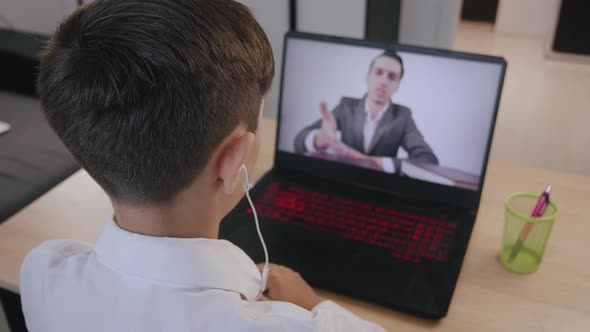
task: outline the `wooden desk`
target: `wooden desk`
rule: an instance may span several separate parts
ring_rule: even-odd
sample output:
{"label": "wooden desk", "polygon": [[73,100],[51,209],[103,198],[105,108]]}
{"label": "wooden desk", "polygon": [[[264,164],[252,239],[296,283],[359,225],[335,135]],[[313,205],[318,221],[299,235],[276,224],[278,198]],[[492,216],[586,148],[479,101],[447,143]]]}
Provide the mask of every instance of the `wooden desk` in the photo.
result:
{"label": "wooden desk", "polygon": [[[590,219],[590,178],[520,167],[496,162],[491,162],[489,169],[480,210],[448,316],[439,322],[426,320],[341,295],[319,290],[322,296],[332,299],[365,318],[376,322],[392,331],[519,331],[590,331]],[[92,242],[96,240],[103,225],[111,213],[111,207],[106,196],[85,172],[80,171],[0,226],[0,287],[18,292],[19,268],[23,258],[30,249],[51,238],[70,238]],[[530,275],[517,275],[503,269],[498,260],[504,216],[503,199],[514,191],[540,191],[550,182],[555,190],[551,193],[562,211],[557,219],[540,271]],[[273,156],[275,121],[264,119],[262,125],[265,137],[255,178],[270,167]]]}

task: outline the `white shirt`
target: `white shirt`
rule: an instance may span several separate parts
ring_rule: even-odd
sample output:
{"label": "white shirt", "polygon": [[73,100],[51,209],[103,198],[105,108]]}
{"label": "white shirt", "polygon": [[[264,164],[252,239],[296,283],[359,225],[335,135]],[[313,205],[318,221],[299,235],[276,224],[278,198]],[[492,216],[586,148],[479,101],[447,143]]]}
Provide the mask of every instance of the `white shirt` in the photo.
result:
{"label": "white shirt", "polygon": [[363,320],[330,301],[323,301],[310,311],[286,302],[254,302],[260,283],[260,274],[255,264],[241,249],[224,240],[153,237],[127,232],[110,220],[106,225],[95,247],[78,241],[56,240],[45,242],[27,255],[21,268],[21,299],[28,330],[32,332],[43,331],[55,332],[106,331],[164,331],[169,332],[216,331],[384,331],[379,326]]}
{"label": "white shirt", "polygon": [[[375,119],[372,119],[367,101],[365,100],[365,110],[366,114],[363,126],[363,148],[365,153],[369,152],[370,145],[375,135],[376,128],[390,105],[390,103],[388,103],[381,109],[377,112]],[[314,152],[318,149],[315,148],[314,142],[318,129],[313,129],[307,136],[304,143],[307,151],[310,152]],[[395,173],[395,167],[393,162],[393,158],[389,157],[381,157],[383,170],[388,173]],[[340,130],[337,135],[338,140],[341,140],[341,133]]]}

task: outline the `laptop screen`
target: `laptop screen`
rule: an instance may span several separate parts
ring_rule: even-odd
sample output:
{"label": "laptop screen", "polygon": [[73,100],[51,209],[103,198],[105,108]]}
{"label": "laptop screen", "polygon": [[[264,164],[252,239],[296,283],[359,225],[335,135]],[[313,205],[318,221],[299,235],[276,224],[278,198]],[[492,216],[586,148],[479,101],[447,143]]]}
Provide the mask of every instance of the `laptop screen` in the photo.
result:
{"label": "laptop screen", "polygon": [[441,185],[477,190],[487,158],[487,150],[494,119],[504,69],[502,64],[455,56],[438,51],[430,54],[422,49],[402,48],[379,48],[363,45],[354,45],[330,41],[287,38],[285,47],[278,150],[284,152],[373,170],[392,177],[407,177]]}

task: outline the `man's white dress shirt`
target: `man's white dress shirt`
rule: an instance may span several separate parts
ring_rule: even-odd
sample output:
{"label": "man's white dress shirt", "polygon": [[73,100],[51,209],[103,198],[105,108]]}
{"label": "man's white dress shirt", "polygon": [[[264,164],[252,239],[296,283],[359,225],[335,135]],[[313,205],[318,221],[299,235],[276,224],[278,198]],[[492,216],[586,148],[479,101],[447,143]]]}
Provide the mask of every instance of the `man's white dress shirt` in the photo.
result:
{"label": "man's white dress shirt", "polygon": [[92,331],[140,331],[144,332],[157,331],[175,332],[204,331],[384,331],[379,326],[361,319],[350,312],[330,301],[323,301],[310,312],[291,303],[270,301],[256,303],[255,298],[259,292],[260,274],[254,262],[239,248],[224,240],[167,238],[146,236],[122,230],[110,219],[95,246],[73,240],[52,240],[44,243],[28,254],[21,268],[20,288],[24,313],[29,331],[69,332]]}

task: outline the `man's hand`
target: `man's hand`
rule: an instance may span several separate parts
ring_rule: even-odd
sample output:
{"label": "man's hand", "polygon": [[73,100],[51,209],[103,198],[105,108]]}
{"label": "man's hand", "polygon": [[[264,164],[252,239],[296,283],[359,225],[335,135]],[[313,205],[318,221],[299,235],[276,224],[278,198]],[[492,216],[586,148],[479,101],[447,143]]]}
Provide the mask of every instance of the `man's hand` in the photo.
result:
{"label": "man's hand", "polygon": [[325,102],[320,103],[320,110],[322,118],[320,130],[317,133],[315,137],[314,142],[315,147],[319,150],[323,150],[329,148],[337,139],[337,124],[336,120],[333,115],[329,111]]}
{"label": "man's hand", "polygon": [[[266,299],[277,301],[289,302],[304,308],[310,311],[323,300],[315,292],[303,279],[300,274],[284,266],[273,264],[269,264],[269,272],[267,285],[267,289],[263,294]],[[258,268],[262,271],[264,264],[258,264]]]}
{"label": "man's hand", "polygon": [[370,156],[356,150],[340,141],[331,143],[330,147],[336,154],[353,160],[364,160],[369,162],[375,166],[376,168],[383,169],[382,161],[380,157]]}

